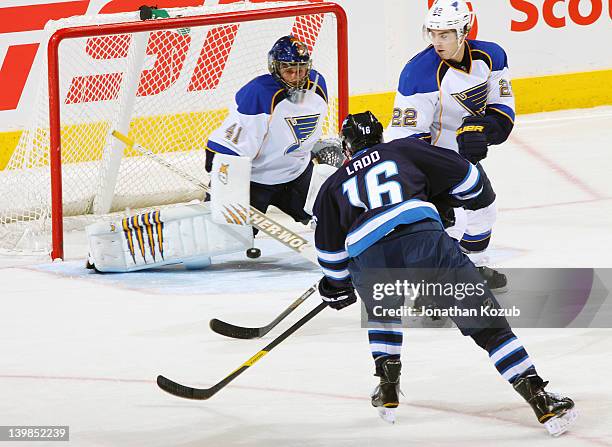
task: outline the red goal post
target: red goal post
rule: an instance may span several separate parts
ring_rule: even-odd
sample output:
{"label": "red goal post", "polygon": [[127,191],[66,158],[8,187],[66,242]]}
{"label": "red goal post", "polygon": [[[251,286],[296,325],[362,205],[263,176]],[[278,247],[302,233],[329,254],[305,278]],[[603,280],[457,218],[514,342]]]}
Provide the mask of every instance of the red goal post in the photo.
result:
{"label": "red goal post", "polygon": [[325,2],[320,3],[293,5],[245,11],[227,12],[196,16],[111,24],[81,26],[61,29],[55,32],[50,39],[48,45],[49,137],[50,141],[49,150],[51,178],[51,202],[52,250],[51,255],[53,259],[64,257],[63,200],[62,159],[62,121],[61,116],[62,96],[60,90],[60,65],[59,48],[62,43],[71,39],[118,35],[141,32],[150,32],[193,28],[211,25],[237,24],[281,18],[327,14],[332,14],[336,21],[337,95],[337,116],[333,121],[335,127],[339,126],[342,120],[348,113],[348,87],[347,18],[343,9],[335,3]]}

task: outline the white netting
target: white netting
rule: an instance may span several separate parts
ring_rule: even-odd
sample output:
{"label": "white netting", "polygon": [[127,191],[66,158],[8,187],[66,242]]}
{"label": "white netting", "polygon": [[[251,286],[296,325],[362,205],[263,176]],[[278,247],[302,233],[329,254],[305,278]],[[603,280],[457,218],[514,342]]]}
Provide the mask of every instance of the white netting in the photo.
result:
{"label": "white netting", "polygon": [[[65,216],[103,215],[129,207],[133,209],[186,201],[203,196],[201,190],[145,157],[125,148],[109,134],[114,128],[127,133],[138,143],[169,160],[181,169],[198,178],[204,178],[204,149],[208,136],[225,118],[228,106],[237,90],[252,78],[267,72],[267,52],[280,36],[292,33],[306,42],[311,49],[315,67],[327,80],[330,105],[325,134],[336,133],[338,118],[338,84],[336,20],[332,13],[172,30],[64,40],[59,51],[62,145],[63,208]],[[0,250],[49,250],[50,212],[49,129],[47,76],[46,68],[41,71],[39,103],[31,126],[24,132],[16,149],[6,168],[0,172]],[[48,37],[57,29],[78,26],[139,21],[138,12],[130,13],[74,17],[48,23],[46,30]],[[171,17],[201,15],[295,5],[300,2],[276,3],[242,3],[194,8],[167,9]],[[80,217],[73,226],[89,221]],[[67,216],[64,224],[71,226]]]}

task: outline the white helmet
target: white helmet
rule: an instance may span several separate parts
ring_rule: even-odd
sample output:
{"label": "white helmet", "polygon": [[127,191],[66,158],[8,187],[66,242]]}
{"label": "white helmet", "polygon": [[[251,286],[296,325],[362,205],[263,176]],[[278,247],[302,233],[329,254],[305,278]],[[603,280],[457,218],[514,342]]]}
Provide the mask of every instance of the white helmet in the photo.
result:
{"label": "white helmet", "polygon": [[469,32],[472,26],[474,18],[473,14],[468,7],[465,0],[436,0],[427,14],[423,30],[425,35],[428,30],[444,30],[451,29],[456,31],[459,42],[462,43]]}

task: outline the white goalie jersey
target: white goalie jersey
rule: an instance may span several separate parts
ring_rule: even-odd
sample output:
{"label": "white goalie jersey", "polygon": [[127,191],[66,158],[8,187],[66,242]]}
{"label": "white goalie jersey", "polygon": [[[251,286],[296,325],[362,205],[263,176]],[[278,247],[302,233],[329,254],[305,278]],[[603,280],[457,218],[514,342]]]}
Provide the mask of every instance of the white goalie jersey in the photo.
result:
{"label": "white goalie jersey", "polygon": [[515,114],[506,54],[500,46],[494,43],[475,40],[468,40],[467,45],[469,66],[464,70],[457,69],[439,57],[431,45],[408,62],[401,74],[395,100],[392,120],[385,132],[385,141],[411,136],[422,139],[432,144],[457,151],[456,130],[462,123],[464,117],[471,115],[483,115],[488,109],[501,114],[513,123]]}
{"label": "white goalie jersey", "polygon": [[324,77],[311,69],[305,93],[296,98],[290,98],[285,90],[268,74],[257,77],[241,88],[235,96],[235,102],[223,124],[211,134],[207,147],[209,151],[230,155],[239,155],[249,157],[252,163],[251,181],[270,185],[290,182],[304,172],[311,158],[310,152],[316,141],[321,138],[323,131],[323,122],[327,114],[327,90]]}

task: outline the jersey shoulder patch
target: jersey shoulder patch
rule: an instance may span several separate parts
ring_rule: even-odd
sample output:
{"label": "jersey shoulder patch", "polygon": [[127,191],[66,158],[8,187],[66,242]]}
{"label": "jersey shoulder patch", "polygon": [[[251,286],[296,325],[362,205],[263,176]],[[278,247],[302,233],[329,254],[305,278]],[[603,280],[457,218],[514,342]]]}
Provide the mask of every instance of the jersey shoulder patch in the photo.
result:
{"label": "jersey shoulder patch", "polygon": [[485,55],[490,59],[492,71],[499,71],[508,67],[507,56],[505,52],[501,46],[493,42],[482,41],[478,40],[468,40],[472,53],[481,53]]}
{"label": "jersey shoulder patch", "polygon": [[441,60],[434,50],[431,46],[414,56],[406,65],[402,71],[399,82],[398,91],[405,96],[410,96],[419,93],[426,93],[438,91],[437,77],[437,73]]}
{"label": "jersey shoulder patch", "polygon": [[284,90],[269,73],[255,78],[242,87],[236,94],[235,98],[238,108],[238,112],[247,115],[270,114],[273,107],[273,101],[278,94]]}

